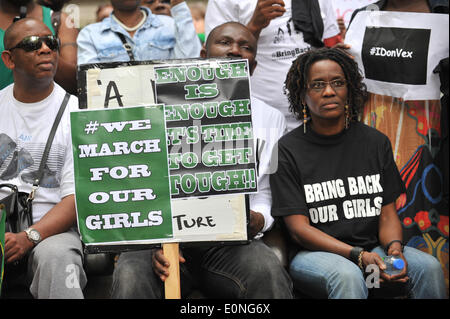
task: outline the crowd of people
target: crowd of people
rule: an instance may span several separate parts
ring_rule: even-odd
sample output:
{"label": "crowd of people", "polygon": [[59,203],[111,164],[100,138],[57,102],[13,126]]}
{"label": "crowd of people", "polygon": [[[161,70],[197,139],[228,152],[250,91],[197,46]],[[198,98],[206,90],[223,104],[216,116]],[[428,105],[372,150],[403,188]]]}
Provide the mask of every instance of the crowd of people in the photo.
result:
{"label": "crowd of people", "polygon": [[[369,298],[365,269],[372,264],[379,268],[382,283],[403,283],[410,298],[448,299],[448,289],[441,264],[435,256],[405,244],[404,223],[399,217],[398,197],[409,196],[401,168],[415,154],[407,154],[398,163],[393,146],[397,127],[391,128],[388,114],[381,118],[389,124],[372,123],[371,119],[381,106],[374,103],[375,95],[367,90],[361,68],[350,53],[345,26],[336,17],[331,0],[209,0],[205,6],[190,6],[183,0],[113,0],[97,8],[96,22],[77,30],[74,23],[64,23],[69,17],[61,8],[71,0],[0,0],[0,110],[0,184],[13,183],[23,192],[32,191],[33,181],[26,177],[37,169],[51,128],[48,123],[54,119],[68,92],[70,97],[55,136],[43,178],[47,181],[37,190],[33,205],[33,225],[25,231],[5,234],[5,290],[21,280],[34,298],[82,298],[88,279],[83,267],[83,246],[78,234],[74,192],[74,181],[69,112],[78,109],[77,88],[77,65],[95,63],[221,57],[247,59],[251,76],[251,115],[256,137],[265,141],[258,173],[258,193],[251,195],[248,229],[250,243],[220,246],[206,245],[183,248],[180,257],[182,294],[185,298],[196,288],[208,298],[228,298],[291,299],[301,294],[313,298]],[[119,253],[114,269],[110,298],[163,298],[164,282],[169,275],[169,261],[160,248]],[[448,14],[448,1],[420,0],[382,0],[374,4],[382,11]],[[290,256],[287,268],[264,240],[264,236],[276,223],[289,239]],[[448,99],[448,59],[439,61],[443,101],[415,103],[417,107],[428,108],[431,102],[437,114],[447,114]],[[434,208],[446,223],[448,241],[448,168],[439,167],[441,173],[441,201]],[[438,160],[433,162],[448,165],[448,117],[441,116]],[[387,275],[383,258],[389,255],[400,257],[406,265],[398,275]],[[67,286],[67,265],[76,265],[78,284]],[[18,260],[27,260],[27,270],[20,274],[8,271]],[[278,169],[271,173],[269,162],[274,153],[277,157]],[[397,110],[385,112],[408,112],[395,103]],[[0,198],[8,193],[0,187]],[[364,9],[354,11],[352,20]],[[261,134],[270,129],[270,138]]]}

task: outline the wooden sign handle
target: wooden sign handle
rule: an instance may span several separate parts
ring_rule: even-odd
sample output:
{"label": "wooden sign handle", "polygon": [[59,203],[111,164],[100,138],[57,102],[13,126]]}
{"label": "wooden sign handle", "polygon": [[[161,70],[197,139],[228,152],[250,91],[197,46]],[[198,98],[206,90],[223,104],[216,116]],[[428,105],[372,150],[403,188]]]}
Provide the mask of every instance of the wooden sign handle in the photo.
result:
{"label": "wooden sign handle", "polygon": [[169,261],[170,266],[169,267],[169,275],[165,281],[165,299],[181,299],[180,277],[179,258],[179,243],[168,243],[163,245],[163,251],[164,255]]}

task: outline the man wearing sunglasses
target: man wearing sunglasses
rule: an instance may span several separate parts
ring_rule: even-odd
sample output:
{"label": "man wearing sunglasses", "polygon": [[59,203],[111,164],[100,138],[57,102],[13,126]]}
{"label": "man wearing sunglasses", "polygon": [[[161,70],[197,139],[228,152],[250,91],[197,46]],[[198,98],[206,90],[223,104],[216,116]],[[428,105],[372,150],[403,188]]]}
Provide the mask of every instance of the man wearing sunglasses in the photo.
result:
{"label": "man wearing sunglasses", "polygon": [[138,61],[196,57],[200,55],[201,46],[194,27],[190,11],[184,0],[170,0],[171,16],[153,14],[149,7],[141,7],[141,0],[110,0],[114,10],[112,14],[101,22],[89,25],[82,29],[77,39],[78,49],[78,64],[110,62],[124,62],[134,60]]}
{"label": "man wearing sunglasses", "polygon": [[[68,19],[68,15],[62,11],[60,14],[60,22],[57,26],[53,18],[57,16],[50,8],[40,5],[31,0],[0,0],[0,52],[4,50],[3,43],[3,38],[5,30],[18,18],[25,17],[34,18],[44,22],[50,29],[53,34],[57,34],[61,41],[60,54],[60,59],[55,77],[55,81],[63,87],[67,91],[72,94],[76,94],[77,82],[76,83],[77,60],[77,52],[76,41],[79,30],[75,28],[73,23],[65,23]],[[0,90],[13,82],[12,72],[0,61]]]}
{"label": "man wearing sunglasses", "polygon": [[[0,165],[0,184],[7,183],[16,185],[20,191],[29,193],[32,189],[33,179],[39,167],[46,143],[54,120],[66,95],[66,91],[53,81],[57,71],[60,45],[57,39],[43,22],[29,17],[13,23],[5,32],[4,43],[5,49],[1,56],[6,67],[12,71],[15,82],[0,91],[0,136],[7,141],[14,141],[15,150],[0,144],[0,158],[4,159]],[[70,110],[78,109],[78,99],[71,95],[54,137],[41,181],[33,202],[33,225],[24,232],[5,234],[5,259],[7,263],[5,273],[6,283],[18,284],[20,278],[8,272],[8,265],[21,259],[28,254],[28,277],[30,281],[25,281],[33,298],[83,298],[82,288],[86,285],[86,278],[82,264],[82,246],[76,229],[76,216],[74,198],[73,165],[70,131]],[[0,199],[7,194],[0,189]]]}

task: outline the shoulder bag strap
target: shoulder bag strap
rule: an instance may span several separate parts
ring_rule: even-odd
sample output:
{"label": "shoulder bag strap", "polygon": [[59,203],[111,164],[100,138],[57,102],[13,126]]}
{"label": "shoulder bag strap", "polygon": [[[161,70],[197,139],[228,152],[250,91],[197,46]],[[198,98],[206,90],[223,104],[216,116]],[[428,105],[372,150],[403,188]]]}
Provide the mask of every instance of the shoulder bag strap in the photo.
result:
{"label": "shoulder bag strap", "polygon": [[38,172],[37,178],[33,184],[33,188],[28,199],[33,201],[35,192],[39,185],[43,176],[45,164],[46,164],[49,154],[54,137],[60,121],[66,107],[70,98],[70,94],[66,92],[64,99],[60,107],[57,115],[55,119],[47,141],[42,157]]}
{"label": "shoulder bag strap", "polygon": [[133,54],[131,45],[128,43],[125,37],[122,33],[116,32],[120,39],[123,44],[123,46],[127,53],[130,59],[130,61],[135,61],[134,55]]}

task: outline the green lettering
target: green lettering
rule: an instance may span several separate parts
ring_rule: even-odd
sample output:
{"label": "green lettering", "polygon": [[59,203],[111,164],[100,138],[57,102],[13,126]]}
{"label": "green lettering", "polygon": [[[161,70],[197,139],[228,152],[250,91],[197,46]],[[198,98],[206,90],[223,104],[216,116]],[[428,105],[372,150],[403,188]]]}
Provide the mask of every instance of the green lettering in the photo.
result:
{"label": "green lettering", "polygon": [[193,67],[189,67],[187,71],[187,76],[190,81],[195,82],[201,79],[201,73],[199,68],[194,66]]}
{"label": "green lettering", "polygon": [[196,180],[194,176],[190,174],[185,174],[181,179],[181,189],[182,189],[184,193],[189,194],[194,192],[196,188]]}
{"label": "green lettering", "polygon": [[225,173],[222,171],[218,172],[215,172],[213,173],[211,178],[212,182],[212,186],[214,190],[219,191],[225,191],[227,188],[227,178],[225,177]]}
{"label": "green lettering", "polygon": [[216,118],[217,116],[217,112],[218,102],[207,102],[209,103],[204,103],[204,107],[206,110],[206,114],[207,118]]}
{"label": "green lettering", "polygon": [[232,63],[231,66],[232,71],[231,74],[231,78],[236,78],[247,77],[248,75],[247,71],[246,64],[245,62],[240,62],[236,63]]}
{"label": "green lettering", "polygon": [[194,85],[185,85],[184,88],[186,92],[187,90],[187,94],[185,94],[185,99],[195,99],[199,98],[198,91],[198,85],[196,84],[192,84]]}
{"label": "green lettering", "polygon": [[233,115],[233,109],[231,101],[224,101],[219,104],[219,114],[223,117],[229,117]]}
{"label": "green lettering", "polygon": [[197,181],[199,191],[203,193],[209,192],[211,188],[210,177],[211,177],[211,173],[209,172],[206,172],[202,173],[197,173],[195,174]]}
{"label": "green lettering", "polygon": [[230,170],[232,171],[227,171],[227,175],[229,179],[229,190],[238,189],[244,189],[245,187],[244,179],[245,175],[245,170]]}
{"label": "green lettering", "polygon": [[195,103],[195,104],[190,105],[190,114],[193,119],[200,119],[205,116],[204,115],[205,111],[203,105],[199,103]]}
{"label": "green lettering", "polygon": [[186,68],[184,67],[174,67],[170,68],[171,73],[173,73],[172,76],[173,77],[177,79],[173,82],[186,82],[186,74],[185,76]]}
{"label": "green lettering", "polygon": [[188,152],[184,154],[183,153],[182,160],[181,164],[182,162],[183,167],[188,168],[194,168],[198,163],[198,157],[195,153],[191,152]]}
{"label": "green lettering", "polygon": [[247,100],[237,100],[233,101],[233,104],[235,108],[235,113],[233,113],[237,116],[244,115],[250,115],[250,110],[249,106],[250,104],[250,100],[246,99]]}
{"label": "green lettering", "polygon": [[179,175],[172,175],[170,176],[170,180],[171,188],[170,186],[171,191],[171,195],[177,195],[179,194],[178,185],[180,184],[181,176]]}
{"label": "green lettering", "polygon": [[156,77],[156,82],[157,84],[166,83],[176,83],[177,81],[173,78],[172,74],[169,69],[170,68],[165,68],[161,69],[155,69]]}
{"label": "green lettering", "polygon": [[220,65],[220,66],[221,67],[216,69],[216,74],[217,78],[222,80],[223,79],[228,79],[229,77],[230,72],[229,67],[229,63],[225,63]]}
{"label": "green lettering", "polygon": [[199,86],[199,93],[200,98],[213,98],[218,96],[219,95],[219,91],[217,88],[217,84],[215,83],[211,83],[207,84],[203,84]]}

